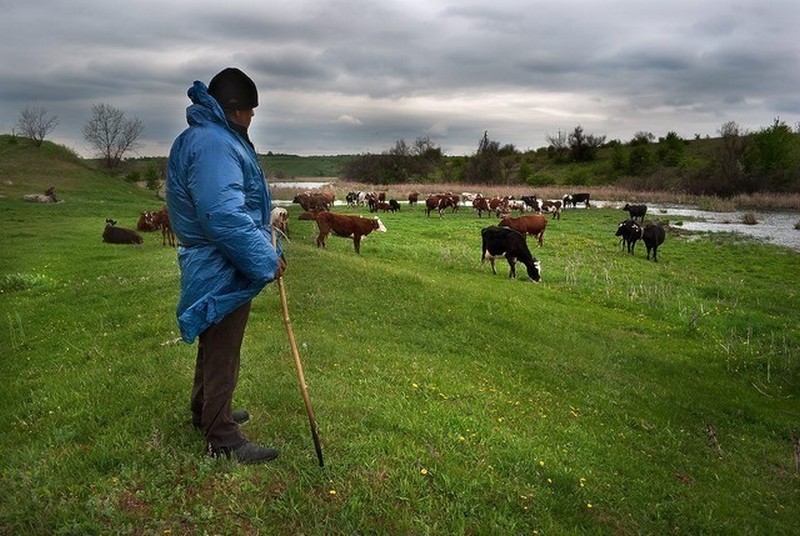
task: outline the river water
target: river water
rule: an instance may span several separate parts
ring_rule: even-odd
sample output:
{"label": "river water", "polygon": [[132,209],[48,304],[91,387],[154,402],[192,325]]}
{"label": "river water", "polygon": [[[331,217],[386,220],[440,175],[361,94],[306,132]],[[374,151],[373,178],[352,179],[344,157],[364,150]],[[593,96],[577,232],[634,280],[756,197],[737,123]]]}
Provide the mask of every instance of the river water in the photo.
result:
{"label": "river water", "polygon": [[[680,222],[679,228],[699,232],[727,232],[744,234],[762,241],[800,251],[800,230],[795,229],[795,225],[800,221],[800,212],[792,211],[749,211],[718,212],[701,210],[694,206],[665,204],[665,205],[648,204],[646,220],[668,220],[673,227]],[[610,208],[622,208],[623,204],[597,201],[596,206]],[[755,214],[757,223],[753,225],[742,223],[747,212]],[[623,220],[626,213],[621,211]]]}

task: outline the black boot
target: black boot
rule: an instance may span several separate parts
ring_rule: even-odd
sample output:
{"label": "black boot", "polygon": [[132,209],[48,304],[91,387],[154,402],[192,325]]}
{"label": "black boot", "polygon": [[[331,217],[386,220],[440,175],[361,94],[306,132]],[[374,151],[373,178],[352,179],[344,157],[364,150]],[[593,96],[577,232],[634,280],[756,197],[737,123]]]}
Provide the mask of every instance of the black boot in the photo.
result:
{"label": "black boot", "polygon": [[278,457],[279,453],[276,449],[268,447],[264,447],[252,442],[247,441],[235,447],[211,447],[209,444],[209,455],[214,458],[224,457],[228,459],[232,459],[243,464],[256,464],[268,462]]}

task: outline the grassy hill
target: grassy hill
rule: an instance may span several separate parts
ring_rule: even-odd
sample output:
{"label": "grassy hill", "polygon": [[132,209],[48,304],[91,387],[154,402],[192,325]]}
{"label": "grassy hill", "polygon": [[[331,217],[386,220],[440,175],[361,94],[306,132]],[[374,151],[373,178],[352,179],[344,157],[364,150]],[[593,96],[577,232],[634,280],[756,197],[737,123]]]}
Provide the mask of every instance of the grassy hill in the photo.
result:
{"label": "grassy hill", "polygon": [[[499,262],[497,277],[480,261],[479,230],[493,221],[466,210],[427,219],[420,207],[380,215],[389,232],[369,236],[356,256],[351,241],[329,236],[327,250],[314,247],[315,222],[297,220],[298,208],[291,205],[290,242],[286,243],[288,302],[325,453],[325,469],[318,468],[274,287],[254,299],[235,404],[254,416],[244,430],[249,438],[280,448],[281,457],[267,467],[244,467],[203,457],[203,437],[190,427],[188,404],[196,347],[179,342],[174,314],[179,282],[175,250],[148,233],[142,246],[114,246],[99,239],[106,216],[132,227],[140,210],[161,204],[151,192],[98,172],[57,146],[30,147],[0,138],[0,320],[0,419],[6,424],[0,438],[0,534],[759,534],[793,534],[800,521],[797,441],[800,386],[800,303],[797,284],[800,254],[727,235],[692,235],[671,229],[656,263],[620,251],[615,235],[618,209],[571,210],[548,224],[543,247],[533,251],[542,264],[543,283],[507,279],[508,267]],[[52,184],[64,202],[52,205],[23,202],[22,194],[40,192]]]}

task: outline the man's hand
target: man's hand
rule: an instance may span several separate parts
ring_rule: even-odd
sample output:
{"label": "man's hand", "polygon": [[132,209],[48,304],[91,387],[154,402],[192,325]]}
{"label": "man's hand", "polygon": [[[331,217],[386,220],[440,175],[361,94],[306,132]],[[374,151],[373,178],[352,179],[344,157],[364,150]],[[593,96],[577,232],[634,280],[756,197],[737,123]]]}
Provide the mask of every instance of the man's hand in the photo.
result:
{"label": "man's hand", "polygon": [[275,278],[276,280],[282,276],[286,268],[286,264],[283,258],[279,258],[278,261],[278,265],[279,263],[278,269],[275,274]]}

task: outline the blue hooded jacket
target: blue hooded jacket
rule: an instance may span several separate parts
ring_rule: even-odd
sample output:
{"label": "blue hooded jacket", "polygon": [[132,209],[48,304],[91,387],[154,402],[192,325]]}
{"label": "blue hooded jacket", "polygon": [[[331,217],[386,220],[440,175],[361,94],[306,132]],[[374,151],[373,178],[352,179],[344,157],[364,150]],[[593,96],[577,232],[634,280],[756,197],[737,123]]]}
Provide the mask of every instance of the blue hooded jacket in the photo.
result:
{"label": "blue hooded jacket", "polygon": [[187,93],[192,102],[186,113],[189,126],[174,142],[169,157],[166,192],[170,223],[179,240],[178,258],[181,274],[181,293],[177,308],[178,324],[184,341],[191,342],[207,328],[253,298],[271,281],[275,279],[280,253],[272,245],[269,213],[271,209],[270,195],[254,149],[248,140],[229,127],[222,108],[208,92],[205,83],[196,80]]}

